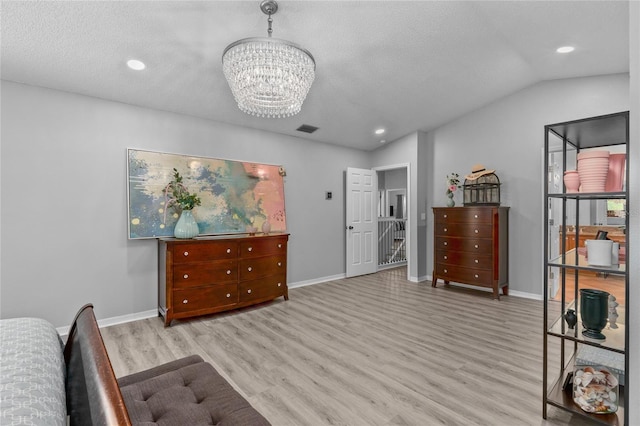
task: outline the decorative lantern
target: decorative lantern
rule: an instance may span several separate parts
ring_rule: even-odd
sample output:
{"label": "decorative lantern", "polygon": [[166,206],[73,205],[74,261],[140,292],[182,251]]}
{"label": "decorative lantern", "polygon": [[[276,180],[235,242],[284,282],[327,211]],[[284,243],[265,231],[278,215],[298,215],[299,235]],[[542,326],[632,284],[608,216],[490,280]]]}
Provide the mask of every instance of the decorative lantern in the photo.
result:
{"label": "decorative lantern", "polygon": [[498,176],[493,172],[496,170],[488,170],[482,165],[475,165],[472,169],[472,173],[466,176],[463,186],[463,191],[464,195],[463,200],[463,205],[475,206],[479,205],[500,206],[500,182]]}

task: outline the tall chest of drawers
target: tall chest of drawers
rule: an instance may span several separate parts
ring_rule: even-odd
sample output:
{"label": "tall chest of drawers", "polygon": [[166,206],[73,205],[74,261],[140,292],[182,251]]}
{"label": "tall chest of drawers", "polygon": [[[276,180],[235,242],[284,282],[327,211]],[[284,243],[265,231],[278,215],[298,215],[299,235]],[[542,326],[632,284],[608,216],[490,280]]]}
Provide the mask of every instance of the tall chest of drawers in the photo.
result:
{"label": "tall chest of drawers", "polygon": [[233,236],[201,238],[191,240],[171,239],[159,239],[158,310],[168,327],[174,319],[182,319],[234,309],[268,301],[281,296],[288,301],[287,272],[287,251],[288,233],[256,236]]}
{"label": "tall chest of drawers", "polygon": [[508,295],[508,207],[476,206],[470,207],[434,208],[434,266],[432,286],[436,287],[438,278],[447,284],[451,281],[459,283],[491,288],[495,299],[499,299],[501,288],[504,295]]}

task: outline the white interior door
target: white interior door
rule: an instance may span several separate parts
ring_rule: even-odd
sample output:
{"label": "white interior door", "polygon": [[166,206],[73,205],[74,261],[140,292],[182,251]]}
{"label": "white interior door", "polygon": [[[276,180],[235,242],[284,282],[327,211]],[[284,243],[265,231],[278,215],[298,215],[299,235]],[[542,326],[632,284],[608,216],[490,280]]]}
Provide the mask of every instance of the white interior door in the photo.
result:
{"label": "white interior door", "polygon": [[377,217],[376,213],[377,203],[377,174],[374,170],[352,168],[348,168],[346,182],[346,276],[350,277],[377,272]]}

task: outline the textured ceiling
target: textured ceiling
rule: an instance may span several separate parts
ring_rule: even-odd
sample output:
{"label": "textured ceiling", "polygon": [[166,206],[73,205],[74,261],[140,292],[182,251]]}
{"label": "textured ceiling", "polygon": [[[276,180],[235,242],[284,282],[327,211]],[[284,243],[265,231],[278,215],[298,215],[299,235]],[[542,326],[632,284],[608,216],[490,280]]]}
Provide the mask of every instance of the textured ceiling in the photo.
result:
{"label": "textured ceiling", "polygon": [[[1,75],[3,79],[296,136],[366,150],[379,148],[381,139],[392,140],[418,130],[430,130],[508,94],[543,80],[629,72],[628,1],[291,1],[281,0],[273,22],[274,36],[298,43],[313,53],[317,63],[316,79],[299,115],[284,119],[251,118],[238,110],[222,73],[221,56],[225,46],[240,38],[266,36],[266,16],[259,10],[259,1],[52,1],[48,2],[2,1]],[[133,72],[125,66],[126,59],[139,58],[148,65],[143,72]],[[303,123],[321,128],[311,135],[295,131]],[[556,54],[556,47],[574,44],[576,51],[567,55]],[[373,132],[376,127],[385,127],[388,133],[377,137]]]}

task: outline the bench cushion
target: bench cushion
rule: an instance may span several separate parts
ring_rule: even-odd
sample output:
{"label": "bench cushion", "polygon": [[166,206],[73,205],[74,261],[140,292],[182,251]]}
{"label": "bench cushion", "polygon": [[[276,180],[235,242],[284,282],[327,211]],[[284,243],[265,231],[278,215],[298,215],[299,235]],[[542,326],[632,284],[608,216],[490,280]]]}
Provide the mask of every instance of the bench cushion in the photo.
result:
{"label": "bench cushion", "polygon": [[118,381],[132,424],[149,426],[154,425],[164,426],[179,425],[269,425],[265,418],[258,412],[209,364],[205,362],[198,356],[191,356],[162,365],[145,371],[120,378]]}

